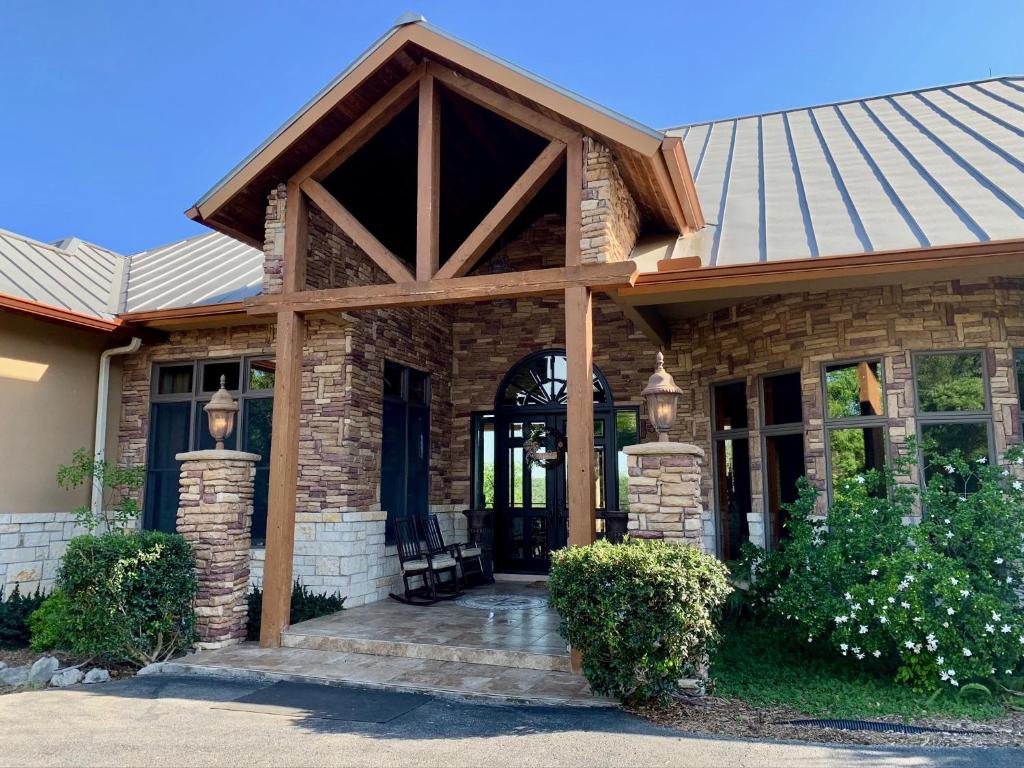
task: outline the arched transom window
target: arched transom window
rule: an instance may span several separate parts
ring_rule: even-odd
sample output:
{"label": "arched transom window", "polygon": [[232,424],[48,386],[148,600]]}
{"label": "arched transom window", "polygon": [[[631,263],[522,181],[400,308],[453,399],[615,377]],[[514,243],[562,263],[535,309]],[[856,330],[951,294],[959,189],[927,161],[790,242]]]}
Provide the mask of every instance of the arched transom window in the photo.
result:
{"label": "arched transom window", "polygon": [[[556,408],[564,407],[567,402],[567,360],[563,351],[545,351],[527,357],[514,367],[505,378],[498,399],[498,408],[519,408],[523,407]],[[596,406],[612,404],[608,386],[599,370],[595,366],[593,376],[593,401]]]}

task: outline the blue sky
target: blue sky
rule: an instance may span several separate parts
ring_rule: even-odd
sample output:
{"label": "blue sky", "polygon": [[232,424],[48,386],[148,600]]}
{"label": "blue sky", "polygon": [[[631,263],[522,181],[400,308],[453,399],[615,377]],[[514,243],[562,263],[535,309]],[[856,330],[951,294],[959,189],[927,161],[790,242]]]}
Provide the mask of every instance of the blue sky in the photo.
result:
{"label": "blue sky", "polygon": [[412,2],[278,1],[137,2],[5,0],[0,25],[4,46],[0,77],[0,227],[48,241],[73,234],[127,253],[202,232],[181,214],[224,174],[387,29],[403,11],[414,10],[451,33],[652,126],[668,126],[1007,74],[1024,74],[1024,2],[875,2],[688,2],[534,2]]}

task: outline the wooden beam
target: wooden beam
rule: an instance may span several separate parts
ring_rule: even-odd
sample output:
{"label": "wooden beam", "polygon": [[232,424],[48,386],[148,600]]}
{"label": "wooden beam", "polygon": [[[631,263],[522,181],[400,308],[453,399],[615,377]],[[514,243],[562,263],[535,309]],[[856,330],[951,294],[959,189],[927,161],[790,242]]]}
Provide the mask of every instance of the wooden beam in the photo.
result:
{"label": "wooden beam", "polygon": [[612,297],[614,302],[637,329],[643,333],[648,340],[658,348],[664,350],[669,348],[671,344],[671,331],[664,319],[654,307],[632,305],[623,300],[617,294]]}
{"label": "wooden beam", "polygon": [[652,158],[651,163],[653,167],[655,179],[659,190],[668,207],[673,226],[681,235],[692,231],[685,215],[677,193],[668,170],[668,163],[664,154],[658,153]]}
{"label": "wooden beam", "polygon": [[422,281],[431,279],[438,270],[439,262],[439,207],[440,185],[440,115],[438,95],[434,77],[428,73],[419,80],[418,129],[416,255],[416,279]]}
{"label": "wooden beam", "polygon": [[583,546],[591,544],[595,539],[595,523],[594,519],[595,487],[593,412],[592,293],[588,287],[573,287],[565,290],[566,355],[567,361],[567,496],[570,546]]}
{"label": "wooden beam", "polygon": [[275,315],[282,310],[309,313],[363,310],[402,306],[425,306],[437,304],[464,303],[561,294],[568,287],[586,287],[606,291],[630,286],[638,276],[634,262],[613,262],[602,264],[589,264],[576,267],[554,268],[447,279],[435,279],[431,281],[303,291],[289,294],[268,294],[246,300],[246,309],[251,316]]}
{"label": "wooden beam", "polygon": [[260,641],[261,647],[280,647],[282,630],[288,626],[293,576],[294,537],[298,466],[299,423],[301,406],[301,377],[305,320],[299,313],[283,311],[277,314],[275,355],[276,365],[269,479],[266,544],[263,581],[263,596]]}
{"label": "wooden beam", "polygon": [[317,206],[379,266],[390,277],[398,283],[414,281],[414,276],[401,260],[388,249],[371,233],[332,195],[318,182],[310,178],[301,183],[301,188]]}
{"label": "wooden beam", "polygon": [[417,68],[396,85],[355,120],[338,136],[299,169],[292,177],[293,181],[300,183],[308,178],[313,178],[321,181],[335,170],[400,113],[416,98],[417,91],[416,87],[422,76],[423,68]]}
{"label": "wooden beam", "polygon": [[553,140],[514,183],[437,273],[437,277],[443,279],[461,277],[468,273],[508,226],[522,211],[557,171],[561,162],[566,146],[562,141]]}
{"label": "wooden beam", "polygon": [[550,139],[557,139],[567,143],[578,134],[571,128],[505,96],[477,82],[435,63],[429,63],[427,71],[446,86],[464,97],[530,131]]}
{"label": "wooden beam", "polygon": [[[295,312],[282,311],[277,314],[275,349],[276,368],[272,425],[273,438],[270,458],[267,524],[260,645],[264,647],[280,647],[281,632],[289,623],[292,584],[297,483],[301,380],[305,319]],[[283,269],[283,290],[290,293],[301,292],[305,287],[308,240],[308,210],[298,184],[288,184],[288,195],[285,212],[285,247]]]}
{"label": "wooden beam", "polygon": [[566,225],[565,238],[566,266],[580,265],[581,260],[582,213],[581,209],[584,179],[583,137],[577,136],[567,144],[566,161],[566,206],[565,217]]}
{"label": "wooden beam", "polygon": [[663,141],[661,149],[673,188],[675,192],[690,231],[695,231],[701,229],[705,223],[694,181],[686,155],[682,139],[676,136],[670,136]]}

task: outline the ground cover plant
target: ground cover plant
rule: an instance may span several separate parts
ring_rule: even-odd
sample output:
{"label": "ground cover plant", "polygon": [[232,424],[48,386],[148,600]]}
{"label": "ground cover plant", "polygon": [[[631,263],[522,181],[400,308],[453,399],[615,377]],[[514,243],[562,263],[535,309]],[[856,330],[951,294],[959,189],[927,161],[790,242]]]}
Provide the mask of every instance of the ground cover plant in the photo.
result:
{"label": "ground cover plant", "polygon": [[0,585],[0,648],[11,649],[27,647],[30,640],[29,617],[43,602],[44,596],[39,588],[29,594],[22,594],[17,584],[5,598],[4,589]]}

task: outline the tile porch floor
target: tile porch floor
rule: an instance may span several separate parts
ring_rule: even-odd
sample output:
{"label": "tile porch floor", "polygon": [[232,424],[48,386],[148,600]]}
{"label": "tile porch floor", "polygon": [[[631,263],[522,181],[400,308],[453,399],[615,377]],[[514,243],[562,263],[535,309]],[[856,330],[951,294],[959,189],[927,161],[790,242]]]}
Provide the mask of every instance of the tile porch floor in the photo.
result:
{"label": "tile porch floor", "polygon": [[613,701],[593,696],[584,678],[571,673],[565,642],[558,633],[558,617],[546,606],[546,588],[522,584],[500,583],[466,591],[466,597],[504,598],[531,597],[545,601],[525,610],[487,610],[445,601],[429,607],[408,606],[388,599],[296,625],[283,635],[284,648],[264,650],[254,643],[198,652],[164,665],[163,672],[253,676],[271,679],[302,679],[439,693],[588,706],[609,706]]}

